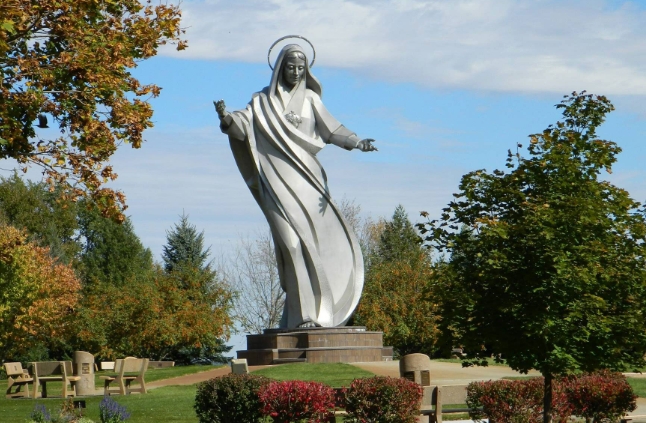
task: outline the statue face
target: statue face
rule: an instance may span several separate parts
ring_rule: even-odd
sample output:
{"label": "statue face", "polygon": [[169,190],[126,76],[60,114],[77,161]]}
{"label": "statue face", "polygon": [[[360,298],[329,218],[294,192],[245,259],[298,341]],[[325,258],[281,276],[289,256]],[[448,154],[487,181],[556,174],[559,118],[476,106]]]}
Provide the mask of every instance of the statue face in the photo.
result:
{"label": "statue face", "polygon": [[305,72],[305,61],[297,58],[288,58],[283,68],[283,80],[290,88],[293,87],[300,82]]}

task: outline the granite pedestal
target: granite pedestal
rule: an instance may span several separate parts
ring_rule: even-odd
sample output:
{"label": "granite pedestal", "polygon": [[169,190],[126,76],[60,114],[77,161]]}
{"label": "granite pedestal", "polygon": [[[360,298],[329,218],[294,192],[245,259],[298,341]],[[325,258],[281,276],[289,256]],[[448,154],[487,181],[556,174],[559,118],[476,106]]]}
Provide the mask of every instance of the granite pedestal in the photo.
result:
{"label": "granite pedestal", "polygon": [[343,362],[368,362],[392,360],[392,347],[383,347],[383,332],[367,331],[365,327],[349,326],[350,327],[279,329],[265,329],[262,334],[247,335],[247,350],[237,351],[237,358],[246,358],[249,365],[264,365],[297,362],[320,363]]}

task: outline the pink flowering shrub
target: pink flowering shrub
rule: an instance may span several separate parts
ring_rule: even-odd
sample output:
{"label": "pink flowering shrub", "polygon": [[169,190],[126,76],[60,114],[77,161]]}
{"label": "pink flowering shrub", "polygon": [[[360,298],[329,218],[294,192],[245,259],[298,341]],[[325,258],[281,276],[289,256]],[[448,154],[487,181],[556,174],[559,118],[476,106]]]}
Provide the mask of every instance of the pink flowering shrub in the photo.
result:
{"label": "pink flowering shrub", "polygon": [[418,384],[402,378],[373,377],[369,378],[356,379],[351,383],[350,387],[343,390],[344,404],[347,414],[346,421],[357,423],[414,423],[419,413],[423,389]]}
{"label": "pink flowering shrub", "polygon": [[334,390],[329,386],[316,382],[294,381],[283,381],[281,382],[272,382],[261,388],[258,394],[262,408],[263,415],[272,417],[275,423],[282,423],[299,422],[303,420],[313,423],[325,423],[333,413],[334,407]]}
{"label": "pink flowering shrub", "polygon": [[[523,380],[501,380],[481,382],[472,382],[467,387],[467,405],[471,409],[469,413],[471,418],[477,421],[486,417],[497,423],[539,423],[543,422],[543,398],[544,380],[542,377]],[[572,408],[568,402],[562,385],[555,381],[553,385],[553,398],[552,405],[553,421],[561,423],[566,421],[572,413]],[[477,407],[483,407],[482,411],[478,411]]]}
{"label": "pink flowering shrub", "polygon": [[568,380],[565,386],[565,390],[568,400],[573,408],[573,414],[597,421],[617,421],[623,414],[636,409],[636,396],[623,374],[606,371],[588,373]]}

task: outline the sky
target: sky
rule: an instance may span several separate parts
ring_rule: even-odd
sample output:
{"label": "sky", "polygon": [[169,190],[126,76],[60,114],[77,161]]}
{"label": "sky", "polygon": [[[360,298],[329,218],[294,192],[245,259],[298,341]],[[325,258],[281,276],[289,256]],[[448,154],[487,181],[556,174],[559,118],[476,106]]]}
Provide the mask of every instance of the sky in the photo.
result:
{"label": "sky", "polygon": [[[215,258],[231,254],[241,238],[265,230],[265,221],[237,171],[226,137],[220,132],[212,101],[224,99],[230,111],[244,108],[253,93],[268,85],[271,74],[266,54],[273,42],[284,35],[299,34],[311,41],[317,53],[312,71],[323,84],[323,102],[335,117],[362,138],[374,138],[378,152],[364,153],[327,146],[318,156],[327,172],[331,194],[337,200],[345,198],[361,206],[363,217],[389,217],[400,203],[416,223],[422,210],[437,218],[457,190],[461,175],[476,169],[504,169],[506,152],[559,119],[560,113],[554,106],[568,93],[584,90],[609,97],[616,108],[598,132],[601,137],[617,142],[623,150],[612,174],[604,176],[640,201],[646,200],[646,146],[646,0],[201,0],[183,0],[181,6],[189,49],[179,52],[165,46],[157,57],[140,64],[132,73],[144,83],[155,83],[164,88],[159,98],[153,100],[155,126],[146,133],[142,149],[121,148],[112,160],[119,177],[113,186],[126,193],[129,215],[142,242],[160,260],[167,232],[184,212],[203,234]],[[283,43],[279,44],[272,53],[272,62]]]}

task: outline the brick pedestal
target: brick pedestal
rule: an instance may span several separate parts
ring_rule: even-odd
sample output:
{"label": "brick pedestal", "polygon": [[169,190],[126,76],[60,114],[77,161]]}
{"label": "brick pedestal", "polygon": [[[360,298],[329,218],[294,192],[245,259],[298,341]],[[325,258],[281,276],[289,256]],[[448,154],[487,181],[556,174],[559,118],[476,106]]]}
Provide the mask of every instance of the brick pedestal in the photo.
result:
{"label": "brick pedestal", "polygon": [[247,335],[247,350],[237,351],[237,358],[246,358],[249,365],[263,365],[296,362],[322,363],[327,362],[364,362],[392,360],[392,347],[383,347],[382,332],[366,331],[366,327],[350,326],[349,327],[323,328],[273,329],[265,329],[263,334],[253,335]]}

